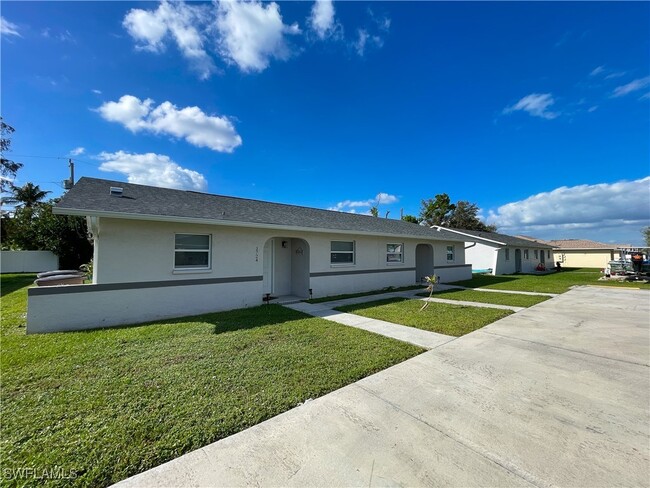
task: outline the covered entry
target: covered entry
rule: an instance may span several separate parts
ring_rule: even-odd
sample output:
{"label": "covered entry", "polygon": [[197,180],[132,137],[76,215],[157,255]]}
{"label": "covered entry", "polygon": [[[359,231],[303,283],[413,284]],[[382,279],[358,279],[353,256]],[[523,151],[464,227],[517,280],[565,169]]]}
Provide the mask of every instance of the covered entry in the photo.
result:
{"label": "covered entry", "polygon": [[521,251],[520,249],[516,249],[515,252],[515,272],[520,274],[522,266]]}
{"label": "covered entry", "polygon": [[434,274],[434,254],[432,245],[428,244],[418,244],[416,247],[415,259],[416,263],[416,283],[422,283],[424,276],[430,276]]}
{"label": "covered entry", "polygon": [[309,244],[302,238],[274,237],[267,240],[263,250],[263,278],[264,292],[276,297],[290,295],[303,298],[309,297]]}

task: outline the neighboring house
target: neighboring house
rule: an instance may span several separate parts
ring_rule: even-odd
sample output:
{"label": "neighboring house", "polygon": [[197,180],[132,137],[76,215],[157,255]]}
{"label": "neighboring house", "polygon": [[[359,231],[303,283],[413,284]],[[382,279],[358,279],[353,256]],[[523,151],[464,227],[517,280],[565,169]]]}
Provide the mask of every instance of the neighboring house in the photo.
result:
{"label": "neighboring house", "polygon": [[486,232],[445,228],[433,226],[442,230],[456,234],[465,240],[465,260],[471,264],[473,270],[483,270],[490,269],[492,275],[500,275],[518,273],[530,273],[535,271],[539,264],[543,264],[548,269],[554,267],[552,257],[553,249],[551,245],[493,232]]}
{"label": "neighboring house", "polygon": [[[604,268],[608,266],[609,261],[618,260],[621,254],[620,248],[630,248],[630,244],[607,244],[589,240],[579,239],[569,239],[542,241],[537,239],[538,242],[544,242],[554,247],[554,262],[560,262],[563,267],[586,268]],[[528,237],[524,238],[533,239]]]}
{"label": "neighboring house", "polygon": [[437,230],[403,221],[289,205],[86,178],[82,178],[56,205],[54,213],[87,216],[94,243],[93,285],[29,289],[28,332],[76,329],[114,325],[260,305],[267,293],[271,296],[318,297],[416,284],[424,276],[438,274],[443,283],[471,278],[471,266],[465,263],[464,238],[452,232]]}

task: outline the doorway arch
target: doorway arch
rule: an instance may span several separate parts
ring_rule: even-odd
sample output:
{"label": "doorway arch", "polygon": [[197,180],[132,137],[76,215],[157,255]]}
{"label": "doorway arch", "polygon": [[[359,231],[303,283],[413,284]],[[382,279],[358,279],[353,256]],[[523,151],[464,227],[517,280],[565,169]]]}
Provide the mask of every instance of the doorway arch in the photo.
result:
{"label": "doorway arch", "polygon": [[434,255],[433,246],[430,244],[417,244],[415,253],[416,271],[416,283],[421,283],[425,276],[430,276],[434,274]]}
{"label": "doorway arch", "polygon": [[521,271],[522,265],[521,254],[521,250],[516,248],[515,253],[515,273],[520,273]]}
{"label": "doorway arch", "polygon": [[279,237],[268,238],[263,249],[263,291],[277,297],[290,295],[305,298],[309,297],[310,279],[310,250],[308,242],[303,238]]}

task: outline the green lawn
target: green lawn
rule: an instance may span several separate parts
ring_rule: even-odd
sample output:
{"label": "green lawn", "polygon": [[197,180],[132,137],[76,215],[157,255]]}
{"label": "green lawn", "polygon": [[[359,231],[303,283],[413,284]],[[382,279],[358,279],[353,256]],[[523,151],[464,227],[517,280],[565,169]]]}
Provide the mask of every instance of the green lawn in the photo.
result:
{"label": "green lawn", "polygon": [[487,275],[476,275],[470,280],[456,282],[452,284],[474,288],[482,287],[495,289],[552,293],[565,293],[571,286],[580,285],[591,285],[604,286],[627,287],[650,289],[650,285],[635,283],[621,283],[613,281],[598,281],[601,276],[600,269],[576,268],[577,269],[567,268],[560,272],[543,275],[501,275],[497,276]]}
{"label": "green lawn", "polygon": [[337,310],[386,321],[453,336],[460,336],[466,334],[513,313],[508,310],[504,310],[457,305],[451,305],[431,302],[425,310],[419,311],[424,302],[420,300],[400,298],[391,298],[389,299],[353,305],[338,307]]}
{"label": "green lawn", "polygon": [[[276,305],[163,321],[150,325],[43,335],[25,335],[26,286],[34,276],[1,276],[2,293],[1,365],[2,383],[0,392],[2,423],[0,447],[3,474],[14,468],[53,469],[75,473],[76,479],[54,482],[61,485],[103,486],[131,476],[279,414],[311,398],[315,398],[423,352],[418,347],[306,315]],[[36,484],[35,479],[4,480],[4,484]]]}
{"label": "green lawn", "polygon": [[[434,298],[440,298],[473,302],[495,304],[522,307],[528,307],[542,302],[550,298],[545,296],[525,295],[509,293],[501,293],[485,292],[472,290],[451,289],[436,291],[433,295]],[[429,293],[421,293],[417,296],[429,297]]]}
{"label": "green lawn", "polygon": [[390,287],[366,292],[349,294],[343,294],[331,296],[317,298],[313,299],[305,300],[305,302],[313,304],[344,299],[353,298],[364,296],[370,296],[380,294],[395,292],[406,291],[418,289],[424,289],[424,286],[420,285],[409,286],[396,288]]}

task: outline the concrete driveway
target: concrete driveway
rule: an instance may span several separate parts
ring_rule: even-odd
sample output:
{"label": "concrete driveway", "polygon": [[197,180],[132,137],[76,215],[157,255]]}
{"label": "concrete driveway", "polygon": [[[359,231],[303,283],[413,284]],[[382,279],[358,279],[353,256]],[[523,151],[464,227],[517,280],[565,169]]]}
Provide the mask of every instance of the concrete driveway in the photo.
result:
{"label": "concrete driveway", "polygon": [[650,292],[637,290],[582,287],[532,307],[304,405],[247,430],[118,484],[124,486],[561,486],[650,486]]}

